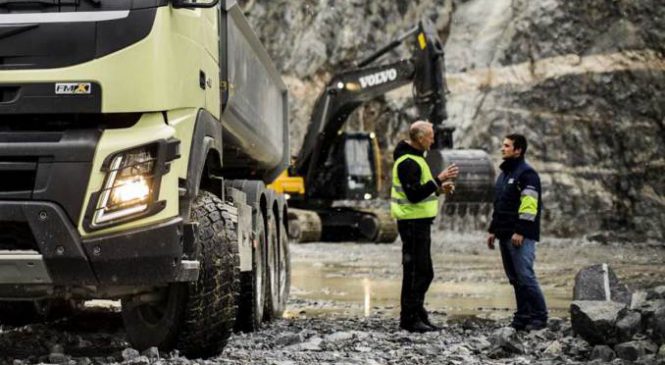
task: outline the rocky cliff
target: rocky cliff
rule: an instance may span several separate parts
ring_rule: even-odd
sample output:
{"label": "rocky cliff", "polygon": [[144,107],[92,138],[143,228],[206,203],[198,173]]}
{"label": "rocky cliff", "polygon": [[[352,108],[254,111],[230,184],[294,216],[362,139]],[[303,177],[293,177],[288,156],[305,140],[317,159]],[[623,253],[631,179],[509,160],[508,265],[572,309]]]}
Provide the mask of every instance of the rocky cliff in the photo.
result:
{"label": "rocky cliff", "polygon": [[[446,39],[446,62],[449,97],[447,107],[451,123],[457,127],[455,141],[458,148],[484,148],[499,163],[498,149],[503,136],[512,131],[525,134],[530,142],[527,159],[540,171],[544,186],[544,231],[554,235],[663,241],[665,230],[665,21],[665,7],[660,0],[589,0],[584,2],[563,0],[426,0],[404,1],[326,0],[245,0],[240,4],[276,62],[291,90],[292,153],[297,151],[314,102],[331,73],[348,67],[414,25],[420,17],[430,17],[439,28],[442,39]],[[349,121],[348,127],[377,131],[382,149],[390,150],[404,134],[406,127],[417,115],[406,86],[362,107]],[[407,47],[401,47],[385,58],[408,57]]]}

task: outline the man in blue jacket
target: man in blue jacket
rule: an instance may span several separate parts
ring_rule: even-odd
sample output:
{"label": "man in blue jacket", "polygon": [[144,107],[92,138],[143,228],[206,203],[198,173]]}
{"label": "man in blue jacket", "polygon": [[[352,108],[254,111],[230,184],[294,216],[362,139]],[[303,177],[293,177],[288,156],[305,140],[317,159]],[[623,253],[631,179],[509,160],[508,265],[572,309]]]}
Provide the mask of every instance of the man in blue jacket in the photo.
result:
{"label": "man in blue jacket", "polygon": [[487,243],[489,249],[494,249],[496,239],[498,239],[504,268],[510,283],[514,288],[517,308],[510,326],[518,330],[537,330],[546,327],[548,315],[545,300],[534,271],[536,244],[540,239],[541,187],[539,176],[535,170],[524,161],[527,148],[527,142],[524,136],[517,134],[510,134],[504,138],[501,150],[504,162],[500,165],[501,173],[497,179],[495,190],[494,210]]}

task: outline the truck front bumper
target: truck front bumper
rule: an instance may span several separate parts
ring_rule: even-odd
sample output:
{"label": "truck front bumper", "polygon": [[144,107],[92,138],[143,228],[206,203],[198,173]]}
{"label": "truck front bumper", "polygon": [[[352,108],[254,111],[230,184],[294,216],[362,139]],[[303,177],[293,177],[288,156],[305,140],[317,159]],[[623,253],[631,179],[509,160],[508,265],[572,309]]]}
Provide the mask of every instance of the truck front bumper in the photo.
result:
{"label": "truck front bumper", "polygon": [[56,204],[48,202],[0,201],[0,222],[10,222],[24,226],[32,235],[32,240],[23,236],[18,248],[6,243],[0,234],[0,286],[30,284],[64,286],[160,285],[178,281],[185,281],[197,278],[198,268],[193,262],[183,260],[183,247],[185,238],[182,219],[178,217],[153,225],[116,234],[86,239],[82,239],[67,217],[63,209]]}

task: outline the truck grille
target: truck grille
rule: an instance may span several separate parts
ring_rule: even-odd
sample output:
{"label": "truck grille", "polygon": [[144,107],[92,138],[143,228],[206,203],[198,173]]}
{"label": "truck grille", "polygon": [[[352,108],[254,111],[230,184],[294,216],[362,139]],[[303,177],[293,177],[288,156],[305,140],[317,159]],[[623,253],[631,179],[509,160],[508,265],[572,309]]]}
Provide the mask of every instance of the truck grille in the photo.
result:
{"label": "truck grille", "polygon": [[30,228],[27,222],[16,222],[7,221],[3,222],[0,222],[0,251],[23,251],[30,250],[39,251],[38,246]]}
{"label": "truck grille", "polygon": [[90,174],[95,150],[103,129],[94,124],[84,129],[68,129],[84,122],[75,118],[74,120],[55,115],[49,120],[48,116],[0,117],[0,201],[31,201],[52,202],[62,206],[73,224],[79,220],[81,208],[85,199],[86,188]]}
{"label": "truck grille", "polygon": [[5,192],[26,192],[31,193],[34,187],[37,168],[37,158],[22,158],[0,157],[0,193]]}

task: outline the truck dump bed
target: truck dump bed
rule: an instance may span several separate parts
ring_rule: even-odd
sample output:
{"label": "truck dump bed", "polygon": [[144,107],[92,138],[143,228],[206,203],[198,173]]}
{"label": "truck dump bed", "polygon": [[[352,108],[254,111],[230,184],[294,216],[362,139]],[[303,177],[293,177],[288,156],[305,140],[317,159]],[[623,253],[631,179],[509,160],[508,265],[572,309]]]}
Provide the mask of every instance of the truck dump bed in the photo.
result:
{"label": "truck dump bed", "polygon": [[254,174],[267,182],[271,181],[287,167],[289,161],[288,126],[288,110],[287,89],[266,51],[249,25],[235,0],[226,0],[221,12],[220,23],[221,38],[220,51],[222,86],[222,122],[224,130],[224,168],[228,174],[243,176]]}

